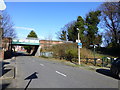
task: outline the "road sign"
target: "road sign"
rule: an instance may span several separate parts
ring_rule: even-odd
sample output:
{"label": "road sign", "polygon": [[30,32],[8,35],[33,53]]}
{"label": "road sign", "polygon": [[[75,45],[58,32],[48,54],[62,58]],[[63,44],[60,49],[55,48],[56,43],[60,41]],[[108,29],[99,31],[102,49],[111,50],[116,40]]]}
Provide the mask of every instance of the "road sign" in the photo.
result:
{"label": "road sign", "polygon": [[79,46],[79,48],[82,48],[82,46]]}
{"label": "road sign", "polygon": [[80,43],[82,41],[80,40],[76,40],[77,43]]}
{"label": "road sign", "polygon": [[93,47],[95,45],[90,45],[90,47]]}
{"label": "road sign", "polygon": [[82,48],[82,43],[78,43],[79,48]]}
{"label": "road sign", "polygon": [[79,46],[82,46],[82,43],[78,43]]}
{"label": "road sign", "polygon": [[90,45],[90,47],[94,47],[94,48],[99,46],[97,45]]}

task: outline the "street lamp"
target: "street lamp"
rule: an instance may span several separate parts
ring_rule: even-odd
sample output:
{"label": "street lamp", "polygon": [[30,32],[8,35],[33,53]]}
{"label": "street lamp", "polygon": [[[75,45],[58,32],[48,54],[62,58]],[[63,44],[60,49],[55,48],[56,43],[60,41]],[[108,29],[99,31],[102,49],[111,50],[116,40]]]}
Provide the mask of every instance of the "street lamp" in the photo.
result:
{"label": "street lamp", "polygon": [[[78,54],[79,66],[81,64],[80,61],[80,45],[78,45]],[[80,40],[79,32],[79,28],[77,28],[78,32],[78,43],[82,42]]]}
{"label": "street lamp", "polygon": [[95,52],[95,48],[99,46],[95,44],[89,46],[94,48],[94,54],[93,52],[94,58],[95,66],[96,64]]}

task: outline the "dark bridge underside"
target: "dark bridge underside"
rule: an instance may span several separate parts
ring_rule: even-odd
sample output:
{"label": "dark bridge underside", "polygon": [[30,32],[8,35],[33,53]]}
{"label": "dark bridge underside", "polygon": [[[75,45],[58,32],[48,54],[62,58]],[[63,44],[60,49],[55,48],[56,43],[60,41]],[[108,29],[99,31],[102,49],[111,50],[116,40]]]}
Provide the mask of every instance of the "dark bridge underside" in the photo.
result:
{"label": "dark bridge underside", "polygon": [[33,45],[21,44],[12,44],[12,46],[18,46],[16,45],[21,46],[33,46],[34,48],[34,49],[31,55],[34,56],[35,56],[36,53],[39,47],[39,45]]}

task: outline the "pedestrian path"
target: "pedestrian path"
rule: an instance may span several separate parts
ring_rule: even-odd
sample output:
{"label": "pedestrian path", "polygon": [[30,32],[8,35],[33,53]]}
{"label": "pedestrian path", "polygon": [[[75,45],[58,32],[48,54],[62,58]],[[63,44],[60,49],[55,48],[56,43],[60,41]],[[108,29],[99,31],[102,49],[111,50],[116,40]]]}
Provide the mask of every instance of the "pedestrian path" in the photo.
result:
{"label": "pedestrian path", "polygon": [[0,88],[1,86],[3,90],[7,88],[13,88],[16,86],[12,84],[14,83],[13,82],[15,79],[15,59],[13,58],[11,59],[7,59],[0,62],[0,72],[1,70],[0,77]]}

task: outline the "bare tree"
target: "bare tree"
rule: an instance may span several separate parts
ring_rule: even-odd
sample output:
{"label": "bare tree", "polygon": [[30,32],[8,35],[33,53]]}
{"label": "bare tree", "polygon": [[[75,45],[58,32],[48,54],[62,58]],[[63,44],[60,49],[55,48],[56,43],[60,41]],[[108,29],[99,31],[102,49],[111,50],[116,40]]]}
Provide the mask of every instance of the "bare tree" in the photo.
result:
{"label": "bare tree", "polygon": [[53,35],[52,34],[48,34],[47,38],[48,42],[48,46],[49,48],[52,44]]}
{"label": "bare tree", "polygon": [[101,25],[102,27],[105,31],[105,32],[109,34],[104,34],[109,36],[105,37],[109,39],[106,40],[109,40],[112,44],[113,42],[116,47],[118,40],[118,32],[120,29],[120,19],[119,21],[120,17],[119,12],[120,5],[119,7],[119,2],[106,2],[102,4],[100,8],[100,9],[102,12],[102,21],[101,19],[102,23]]}
{"label": "bare tree", "polygon": [[11,22],[11,18],[10,17],[7,13],[8,12],[2,11],[1,10],[0,15],[2,18],[0,20],[1,28],[3,28],[3,37],[7,37],[14,38],[16,37],[16,35],[15,31],[13,27],[14,24]]}

